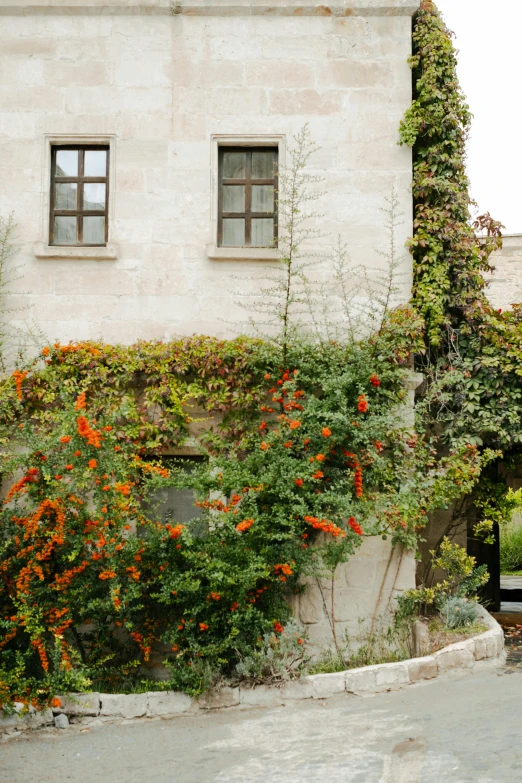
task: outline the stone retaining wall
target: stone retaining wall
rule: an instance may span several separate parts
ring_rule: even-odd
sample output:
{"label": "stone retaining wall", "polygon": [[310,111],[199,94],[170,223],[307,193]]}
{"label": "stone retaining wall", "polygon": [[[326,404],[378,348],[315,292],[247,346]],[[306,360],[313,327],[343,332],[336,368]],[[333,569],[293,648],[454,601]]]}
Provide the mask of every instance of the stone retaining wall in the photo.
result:
{"label": "stone retaining wall", "polygon": [[7,740],[24,730],[53,724],[65,728],[69,722],[85,723],[126,719],[172,717],[182,714],[193,714],[199,711],[228,707],[279,706],[290,700],[323,699],[342,693],[353,696],[368,696],[405,687],[440,677],[479,671],[489,666],[501,666],[505,661],[503,631],[494,618],[480,606],[480,619],[488,627],[487,631],[464,641],[449,645],[431,655],[399,662],[375,665],[335,673],[314,675],[286,683],[280,688],[266,686],[225,688],[207,693],[195,700],[183,693],[163,691],[140,694],[108,694],[98,693],[72,694],[61,697],[62,708],[38,712],[30,707],[30,715],[19,718],[17,714],[0,718],[0,737]]}

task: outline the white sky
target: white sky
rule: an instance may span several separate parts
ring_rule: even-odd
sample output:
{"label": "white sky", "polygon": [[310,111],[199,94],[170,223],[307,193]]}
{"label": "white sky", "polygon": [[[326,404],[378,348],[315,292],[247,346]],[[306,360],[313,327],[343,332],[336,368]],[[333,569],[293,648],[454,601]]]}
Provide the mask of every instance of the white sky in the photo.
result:
{"label": "white sky", "polygon": [[521,94],[522,60],[522,0],[435,0],[448,26],[456,35],[455,45],[459,52],[459,78],[474,117],[468,154],[468,172],[470,177],[472,197],[477,201],[481,213],[488,211],[505,225],[505,233],[522,233],[522,98]]}

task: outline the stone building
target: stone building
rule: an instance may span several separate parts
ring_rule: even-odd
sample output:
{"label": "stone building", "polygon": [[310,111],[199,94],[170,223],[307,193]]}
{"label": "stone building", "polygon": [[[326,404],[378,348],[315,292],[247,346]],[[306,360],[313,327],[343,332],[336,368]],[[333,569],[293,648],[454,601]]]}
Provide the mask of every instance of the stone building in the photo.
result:
{"label": "stone building", "polygon": [[[278,257],[273,241],[276,219],[273,195],[274,161],[284,168],[290,140],[307,122],[318,149],[311,161],[312,172],[323,175],[325,195],[320,200],[323,251],[339,236],[348,244],[352,262],[374,272],[382,263],[379,251],[387,251],[386,200],[395,190],[403,216],[395,238],[399,248],[411,233],[411,149],[398,146],[398,124],[411,100],[411,20],[420,0],[336,0],[326,5],[288,0],[61,0],[0,0],[1,141],[0,215],[14,214],[22,277],[16,284],[12,304],[34,319],[50,339],[125,342],[199,332],[221,336],[231,332],[222,319],[240,318],[232,286],[246,293],[256,290],[257,278]],[[341,630],[355,628],[358,618],[385,611],[393,591],[414,585],[414,563],[408,555],[391,553],[386,542],[370,541],[338,580],[336,615]],[[299,614],[320,634],[328,625],[320,595],[310,592]],[[402,265],[403,301],[409,297],[412,261],[405,252]]]}
{"label": "stone building", "polygon": [[522,304],[522,234],[504,234],[502,240],[502,248],[491,255],[490,260],[494,270],[488,277],[487,295],[493,307],[505,310],[511,309],[512,304]]}

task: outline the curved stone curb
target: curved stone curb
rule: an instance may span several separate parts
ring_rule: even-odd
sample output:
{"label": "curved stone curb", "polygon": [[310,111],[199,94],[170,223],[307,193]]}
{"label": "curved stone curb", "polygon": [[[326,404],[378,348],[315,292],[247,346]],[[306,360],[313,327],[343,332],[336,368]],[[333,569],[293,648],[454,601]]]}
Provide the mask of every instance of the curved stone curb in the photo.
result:
{"label": "curved stone curb", "polygon": [[61,697],[62,708],[38,712],[31,707],[30,714],[20,718],[18,714],[24,705],[15,704],[16,714],[0,718],[0,734],[5,740],[24,730],[53,724],[55,716],[62,714],[72,717],[73,722],[84,723],[126,719],[174,717],[178,715],[220,708],[264,706],[278,706],[290,700],[323,699],[345,692],[357,696],[368,696],[387,691],[395,690],[446,675],[476,671],[488,666],[500,666],[505,662],[504,635],[501,626],[483,607],[479,606],[480,619],[489,629],[467,640],[449,645],[431,655],[393,663],[381,664],[333,673],[307,676],[295,681],[286,682],[282,687],[259,686],[252,688],[226,687],[218,691],[207,692],[198,699],[193,699],[183,693],[163,691],[140,694],[110,694],[96,693],[70,694]]}

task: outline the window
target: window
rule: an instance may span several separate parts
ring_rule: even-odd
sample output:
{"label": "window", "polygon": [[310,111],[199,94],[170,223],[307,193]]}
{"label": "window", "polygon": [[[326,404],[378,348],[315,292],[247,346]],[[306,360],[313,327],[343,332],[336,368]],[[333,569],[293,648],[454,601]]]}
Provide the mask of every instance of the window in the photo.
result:
{"label": "window", "polygon": [[50,205],[49,245],[105,246],[107,242],[108,228],[109,146],[77,146],[67,145],[65,146],[53,146],[51,152],[51,182]]}
{"label": "window", "polygon": [[277,147],[236,147],[224,146],[219,148],[218,232],[218,247],[275,247],[277,239]]}
{"label": "window", "polygon": [[[195,499],[193,490],[189,488],[179,489],[175,487],[168,487],[157,490],[154,494],[151,504],[146,506],[146,511],[163,524],[169,523],[176,524],[185,524],[198,518],[202,515],[202,509],[194,505]],[[179,456],[177,457],[163,457],[162,462],[166,468],[172,464],[190,474],[195,468],[206,459],[201,456]]]}

